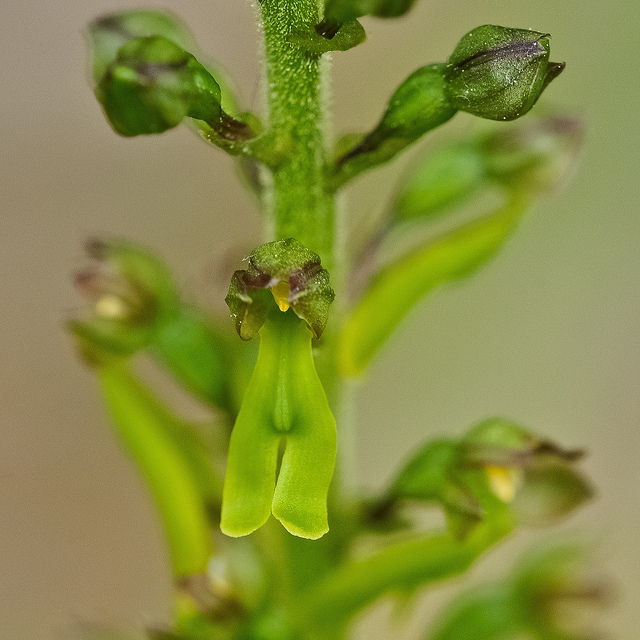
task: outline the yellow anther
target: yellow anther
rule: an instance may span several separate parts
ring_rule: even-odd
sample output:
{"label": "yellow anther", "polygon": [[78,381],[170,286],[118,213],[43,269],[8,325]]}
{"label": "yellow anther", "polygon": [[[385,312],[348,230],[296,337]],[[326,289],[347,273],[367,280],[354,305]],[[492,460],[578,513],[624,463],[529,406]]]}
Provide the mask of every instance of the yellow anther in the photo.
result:
{"label": "yellow anther", "polygon": [[522,480],[522,473],[520,469],[491,465],[487,465],[485,469],[491,489],[497,496],[501,500],[506,503],[510,503],[514,498]]}
{"label": "yellow anther", "polygon": [[275,284],[271,289],[274,299],[279,308],[281,312],[286,312],[290,307],[288,300],[290,292],[289,284],[287,280],[282,280]]}
{"label": "yellow anther", "polygon": [[104,294],[95,302],[95,312],[97,316],[107,319],[118,319],[126,317],[128,314],[129,310],[127,305],[121,297],[113,294]]}

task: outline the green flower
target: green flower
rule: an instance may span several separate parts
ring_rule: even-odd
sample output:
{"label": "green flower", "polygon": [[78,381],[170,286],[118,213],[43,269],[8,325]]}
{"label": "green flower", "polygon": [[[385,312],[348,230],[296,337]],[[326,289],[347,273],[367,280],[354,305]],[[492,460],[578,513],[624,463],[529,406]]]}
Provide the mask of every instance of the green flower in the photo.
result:
{"label": "green flower", "polygon": [[260,338],[259,355],[231,436],[223,496],[221,526],[223,533],[235,537],[249,534],[264,524],[271,513],[294,535],[315,540],[328,531],[327,494],[335,463],[336,445],[335,421],[314,365],[311,346],[313,337],[321,334],[326,323],[328,307],[333,298],[326,270],[322,269],[318,256],[292,239],[263,244],[250,255],[248,270],[234,273],[227,301],[241,338],[248,339],[257,334]]}

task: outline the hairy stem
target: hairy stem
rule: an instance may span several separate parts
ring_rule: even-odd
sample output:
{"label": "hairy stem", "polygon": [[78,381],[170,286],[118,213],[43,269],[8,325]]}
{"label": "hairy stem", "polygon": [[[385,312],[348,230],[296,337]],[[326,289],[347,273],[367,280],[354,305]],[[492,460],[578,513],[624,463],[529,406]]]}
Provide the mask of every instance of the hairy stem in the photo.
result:
{"label": "hairy stem", "polygon": [[324,266],[330,269],[334,266],[333,253],[335,234],[335,199],[324,188],[325,144],[324,136],[326,113],[324,97],[326,62],[317,57],[311,57],[299,47],[288,41],[289,33],[305,23],[318,23],[319,7],[317,0],[263,0],[261,7],[265,44],[265,54],[270,129],[282,159],[271,172],[271,179],[266,191],[265,204],[274,224],[273,233],[277,239],[294,237],[320,255]]}

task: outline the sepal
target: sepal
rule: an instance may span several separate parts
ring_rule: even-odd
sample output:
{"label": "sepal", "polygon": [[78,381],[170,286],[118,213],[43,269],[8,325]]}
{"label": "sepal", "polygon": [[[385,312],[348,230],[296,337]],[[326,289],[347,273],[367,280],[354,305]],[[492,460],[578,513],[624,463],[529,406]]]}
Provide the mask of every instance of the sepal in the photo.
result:
{"label": "sepal", "polygon": [[102,16],[89,23],[88,32],[94,82],[98,83],[106,73],[108,68],[116,59],[120,48],[132,39],[156,36],[160,36],[170,40],[183,49],[190,50],[196,45],[187,26],[176,16],[170,13],[146,10],[132,10]]}
{"label": "sepal", "polygon": [[247,270],[238,270],[233,275],[226,302],[235,321],[237,331],[242,340],[249,340],[257,335],[274,305],[285,311],[290,307],[298,317],[302,319],[318,338],[322,335],[328,319],[330,305],[336,297],[330,285],[328,270],[322,268],[320,257],[293,238],[266,243],[257,248],[247,257],[248,265]]}

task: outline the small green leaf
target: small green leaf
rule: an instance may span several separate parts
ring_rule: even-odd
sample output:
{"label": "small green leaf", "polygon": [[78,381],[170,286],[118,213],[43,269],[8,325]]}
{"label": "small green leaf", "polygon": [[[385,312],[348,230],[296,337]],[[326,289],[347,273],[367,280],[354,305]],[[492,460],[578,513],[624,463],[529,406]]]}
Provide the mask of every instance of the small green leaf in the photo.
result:
{"label": "small green leaf", "polygon": [[549,63],[549,34],[528,30],[507,28],[493,25],[485,25],[476,28],[463,37],[450,57],[446,69],[446,96],[453,107],[480,117],[495,120],[511,120],[526,114],[538,99],[546,87],[564,68],[564,63]]}
{"label": "small green leaf", "polygon": [[364,29],[360,23],[356,20],[352,20],[342,25],[339,30],[333,38],[329,39],[322,37],[312,25],[306,25],[301,28],[294,29],[287,39],[292,43],[296,44],[306,51],[311,56],[317,57],[332,51],[346,51],[362,43],[366,40],[366,34]]}
{"label": "small green leaf", "polygon": [[[327,494],[335,462],[336,444],[335,422],[323,388],[316,372],[311,349],[312,332],[291,310],[283,313],[274,308],[260,329],[260,348],[257,362],[232,432],[223,495],[221,526],[223,533],[233,537],[248,535],[263,525],[272,513],[291,534],[316,540],[328,531],[327,508]],[[277,479],[278,453],[282,443],[284,448],[281,466]]]}
{"label": "small green leaf", "polygon": [[513,230],[527,204],[525,200],[514,198],[505,206],[494,213],[448,233],[430,244],[412,251],[382,270],[375,278],[346,322],[341,336],[340,365],[343,375],[356,375],[362,372],[369,362],[384,344],[405,315],[429,292],[438,285],[468,276],[495,255]]}
{"label": "small green leaf", "polygon": [[[140,469],[153,496],[165,529],[174,575],[183,576],[205,572],[211,552],[211,542],[206,513],[206,500],[216,493],[214,476],[192,434],[180,429],[175,421],[144,387],[137,382],[122,363],[113,363],[98,368],[97,374],[108,408],[121,441]],[[212,482],[211,487],[203,487],[202,482]]]}

